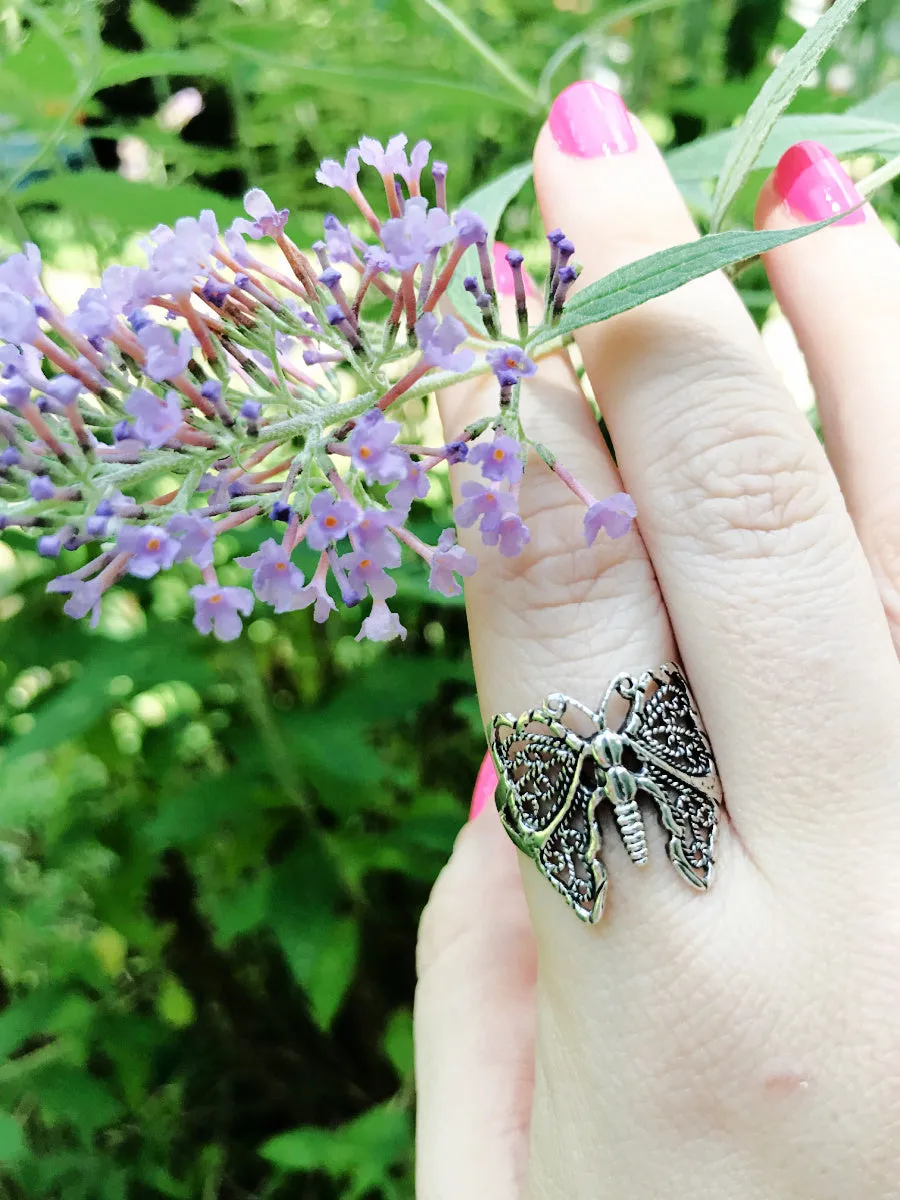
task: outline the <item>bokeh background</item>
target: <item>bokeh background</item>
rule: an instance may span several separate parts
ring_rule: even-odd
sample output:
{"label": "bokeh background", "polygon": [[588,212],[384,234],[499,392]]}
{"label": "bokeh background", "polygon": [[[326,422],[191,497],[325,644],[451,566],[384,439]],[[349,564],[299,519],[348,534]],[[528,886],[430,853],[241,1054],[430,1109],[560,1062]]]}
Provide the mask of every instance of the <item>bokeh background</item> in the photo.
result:
{"label": "bokeh background", "polygon": [[[129,577],[107,601],[96,632],[70,621],[43,588],[55,570],[12,532],[0,544],[0,1199],[107,1200],[412,1197],[412,1007],[416,921],[462,820],[482,749],[462,605],[439,598],[412,567],[402,577],[397,607],[409,638],[388,647],[354,641],[360,617],[351,612],[316,627],[308,611],[252,621],[242,641],[226,646],[198,637],[189,621],[188,581],[173,572],[145,583]],[[330,208],[350,217],[342,197],[315,184],[316,164],[367,135],[425,137],[448,163],[455,201],[525,160],[554,92],[581,75],[618,87],[664,148],[702,226],[731,130],[776,62],[823,9],[821,0],[641,0],[622,8],[600,0],[320,0],[0,0],[0,255],[31,238],[43,248],[48,288],[66,303],[113,260],[133,260],[141,231],[210,206],[223,224],[239,213],[244,189],[259,185],[292,211],[290,233],[308,246]],[[900,21],[895,0],[869,0],[794,101],[778,135],[784,145],[805,135],[828,142],[859,176],[900,151]],[[758,267],[738,282],[802,406],[812,404],[805,374]],[[509,205],[501,231],[528,252],[540,277],[541,233],[529,183]],[[230,556],[253,551],[261,536],[250,527],[218,539],[225,583]],[[416,515],[424,537],[447,517],[447,492],[439,488]],[[737,200],[734,223],[749,222],[758,173]],[[878,203],[896,228],[898,195],[887,187]],[[760,162],[777,158],[777,137]],[[406,417],[430,421],[422,406]]]}

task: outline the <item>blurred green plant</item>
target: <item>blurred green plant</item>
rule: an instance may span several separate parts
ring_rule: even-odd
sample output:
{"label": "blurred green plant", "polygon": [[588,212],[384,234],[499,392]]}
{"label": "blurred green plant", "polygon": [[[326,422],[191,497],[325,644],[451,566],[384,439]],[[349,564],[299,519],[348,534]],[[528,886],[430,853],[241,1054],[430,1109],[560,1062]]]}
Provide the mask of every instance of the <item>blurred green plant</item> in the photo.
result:
{"label": "blurred green plant", "polygon": [[[352,615],[315,627],[307,612],[251,622],[246,640],[229,648],[186,634],[187,585],[175,577],[128,581],[93,634],[69,622],[43,590],[52,568],[12,533],[0,552],[0,1197],[116,1200],[120,1198],[411,1197],[413,947],[417,914],[457,832],[482,746],[461,606],[434,595],[413,567],[402,576],[398,607],[410,637],[400,649],[355,643]],[[792,141],[813,137],[859,162],[880,183],[893,178],[900,149],[900,28],[892,0],[869,0],[842,33],[837,28],[853,0],[833,6],[834,39],[818,49],[806,42],[788,85],[735,126],[802,29],[777,0],[643,0],[621,7],[584,0],[382,0],[164,0],[12,0],[0,12],[6,47],[0,66],[0,238],[10,248],[28,234],[57,266],[93,274],[142,229],[207,206],[229,222],[250,183],[291,206],[296,235],[318,236],[317,161],[365,134],[427,136],[450,163],[456,196],[478,188],[519,244],[541,236],[524,161],[553,93],[579,75],[616,80],[659,141],[700,223],[748,225],[760,175]],[[220,539],[224,582],[233,556],[254,551],[259,535],[242,528]],[[751,267],[739,281],[758,316],[770,300],[763,273]],[[417,518],[427,541],[443,515],[421,505]],[[200,93],[201,111],[177,114],[187,88]],[[889,220],[898,218],[896,191],[878,197]]]}

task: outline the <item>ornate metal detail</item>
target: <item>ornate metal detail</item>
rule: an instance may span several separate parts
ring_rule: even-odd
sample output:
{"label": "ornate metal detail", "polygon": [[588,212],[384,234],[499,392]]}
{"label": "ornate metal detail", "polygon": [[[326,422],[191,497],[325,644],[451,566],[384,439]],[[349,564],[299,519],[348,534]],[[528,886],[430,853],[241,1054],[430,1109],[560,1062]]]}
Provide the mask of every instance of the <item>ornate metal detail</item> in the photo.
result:
{"label": "ornate metal detail", "polygon": [[562,694],[550,694],[543,705],[521,715],[501,714],[493,718],[490,741],[499,780],[495,798],[502,822],[515,844],[528,856],[581,919],[594,924],[601,916],[607,884],[607,871],[601,859],[600,805],[609,800],[618,830],[631,860],[639,866],[647,862],[646,832],[637,796],[642,793],[656,804],[663,828],[670,833],[667,849],[672,864],[690,885],[706,890],[711,880],[721,787],[708,737],[679,667],[667,663],[635,680],[624,673],[614,679],[596,712]]}

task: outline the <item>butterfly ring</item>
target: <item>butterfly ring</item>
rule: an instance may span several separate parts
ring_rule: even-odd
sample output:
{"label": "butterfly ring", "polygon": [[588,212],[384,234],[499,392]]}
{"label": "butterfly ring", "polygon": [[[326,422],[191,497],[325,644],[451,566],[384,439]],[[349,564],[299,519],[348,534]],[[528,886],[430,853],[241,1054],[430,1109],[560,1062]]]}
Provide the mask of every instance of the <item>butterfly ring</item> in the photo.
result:
{"label": "butterfly ring", "polygon": [[617,829],[633,864],[646,864],[649,850],[638,794],[655,803],[668,839],[668,857],[687,883],[704,891],[710,885],[722,789],[709,740],[682,672],[669,662],[636,678],[622,673],[610,685],[597,711],[559,693],[549,695],[542,705],[517,717],[505,713],[493,717],[489,743],[498,775],[496,806],[508,834],[583,921],[595,924],[603,912],[608,872],[601,858],[600,804],[610,802]]}

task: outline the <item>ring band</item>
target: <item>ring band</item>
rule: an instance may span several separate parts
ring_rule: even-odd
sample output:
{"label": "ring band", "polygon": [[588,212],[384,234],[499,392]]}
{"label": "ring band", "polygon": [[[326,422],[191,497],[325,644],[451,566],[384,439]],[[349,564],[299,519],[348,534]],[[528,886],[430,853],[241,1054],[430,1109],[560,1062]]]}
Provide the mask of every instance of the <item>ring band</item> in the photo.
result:
{"label": "ring band", "polygon": [[639,792],[656,804],[663,828],[669,833],[667,851],[673,865],[690,885],[705,890],[710,886],[722,790],[710,742],[682,671],[670,662],[635,678],[621,673],[611,683],[597,711],[559,693],[549,695],[542,705],[517,717],[503,713],[492,718],[490,747],[498,775],[496,805],[507,833],[583,921],[594,924],[602,914],[608,875],[602,859],[600,818],[603,801],[610,801],[616,826],[633,864],[647,863],[647,837],[638,800]]}

